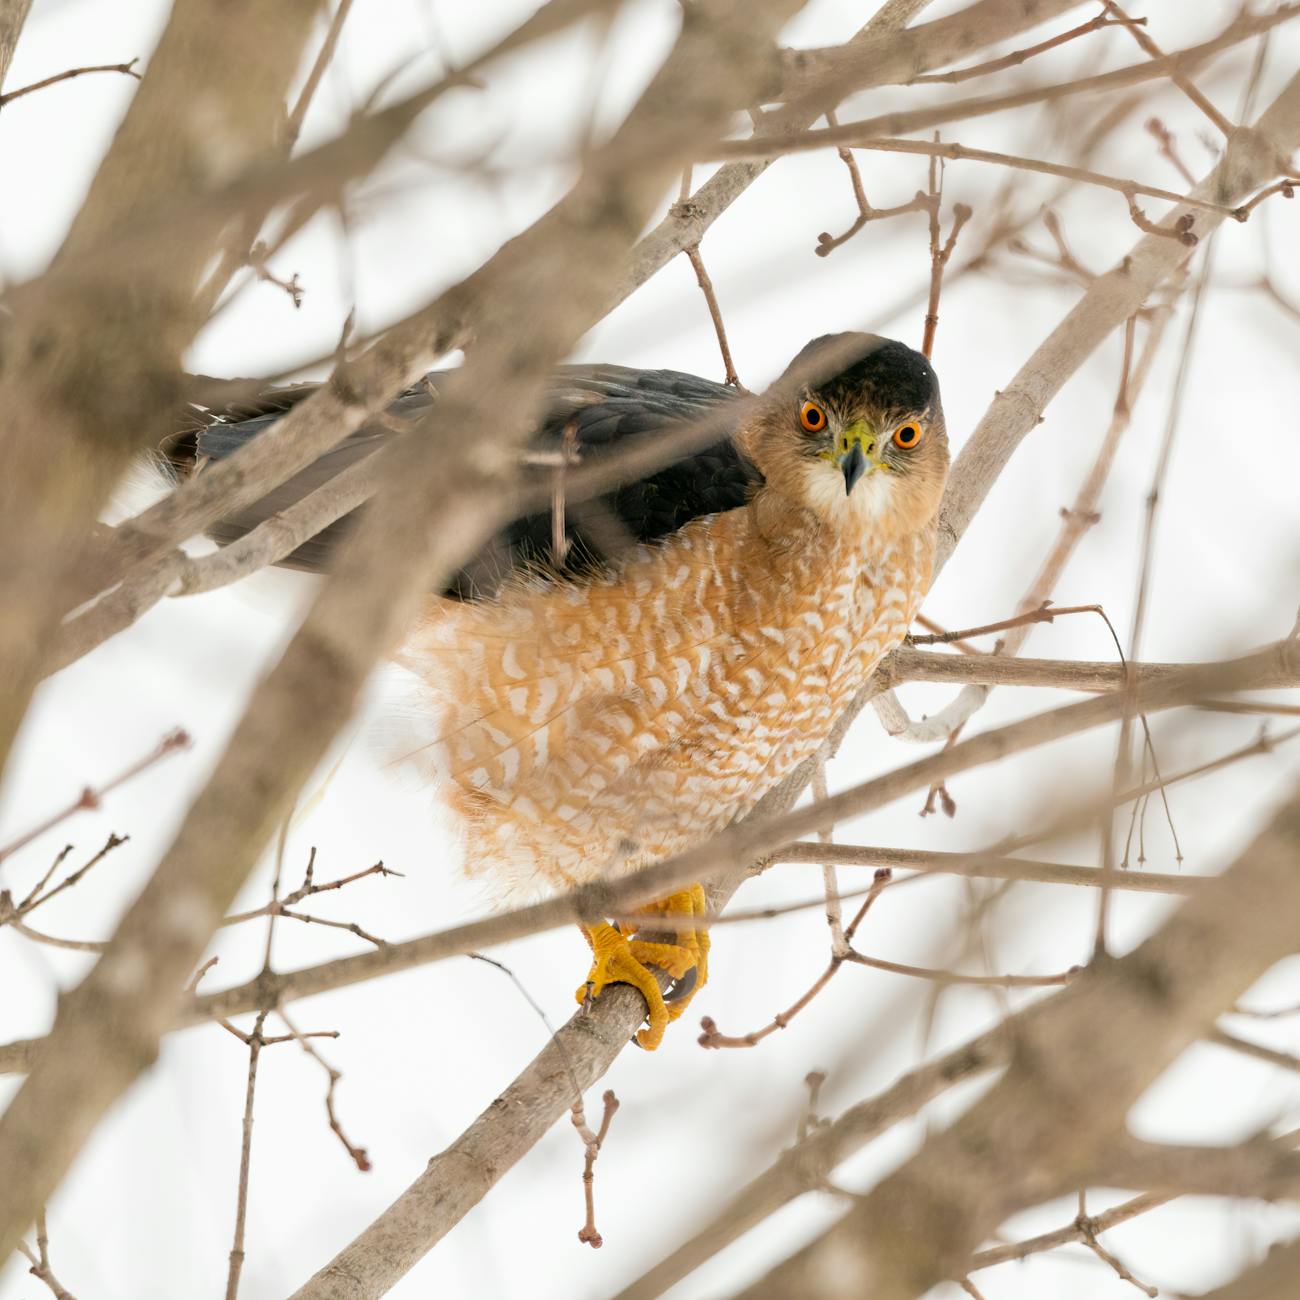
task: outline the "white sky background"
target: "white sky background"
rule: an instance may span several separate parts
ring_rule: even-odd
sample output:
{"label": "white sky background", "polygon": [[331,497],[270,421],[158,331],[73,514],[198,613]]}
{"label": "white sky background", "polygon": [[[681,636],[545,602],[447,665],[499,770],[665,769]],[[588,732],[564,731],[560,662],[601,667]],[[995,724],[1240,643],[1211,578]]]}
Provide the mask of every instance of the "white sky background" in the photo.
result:
{"label": "white sky background", "polygon": [[[591,1116],[606,1085],[623,1101],[596,1175],[600,1252],[579,1245],[581,1144],[562,1122],[391,1295],[395,1296],[606,1297],[679,1242],[728,1192],[792,1140],[809,1069],[829,1069],[823,1108],[831,1114],[888,1083],[924,1052],[926,987],[851,967],[789,1029],[752,1051],[704,1052],[694,1042],[699,1014],[738,1034],[760,1026],[802,992],[827,959],[824,919],[817,908],[773,921],[715,929],[712,981],[654,1056],[628,1050],[587,1100]],[[399,316],[473,268],[561,193],[567,169],[536,165],[569,151],[595,91],[607,125],[635,98],[674,32],[674,3],[640,0],[619,20],[598,80],[591,28],[545,44],[492,70],[485,91],[459,91],[425,119],[415,143],[357,196],[351,251],[323,217],[274,260],[306,288],[300,311],[276,288],[256,283],[197,342],[190,365],[211,374],[262,374],[330,350],[354,298],[363,331]],[[348,1135],[369,1150],[375,1171],[358,1174],[324,1123],[322,1073],[289,1044],[261,1058],[243,1298],[286,1296],[389,1203],[543,1045],[547,1030],[510,980],[487,965],[459,958],[296,1004],[301,1027],[342,1031],[321,1049],[344,1073],[337,1104]],[[26,890],[67,839],[84,859],[115,829],[132,841],[39,916],[41,926],[63,937],[103,937],[152,868],[222,748],[250,688],[291,632],[314,580],[277,573],[205,597],[171,601],[43,688],[0,801],[0,843],[150,748],[173,725],[191,730],[196,746],[4,864],[2,886]],[[1300,205],[1274,199],[1250,224],[1224,228],[1164,497],[1145,658],[1214,659],[1286,634],[1297,606],[1297,325],[1260,295],[1241,291],[1268,258],[1281,288],[1300,301],[1294,258]],[[246,1051],[214,1026],[168,1037],[157,1066],[100,1127],[49,1210],[54,1269],[80,1300],[131,1300],[221,1293],[233,1219]],[[761,388],[811,335],[868,326],[919,344],[927,257],[922,215],[874,225],[826,260],[812,254],[820,230],[841,231],[855,213],[844,167],[831,152],[780,161],[717,224],[703,243],[742,380]],[[363,736],[339,751],[343,765],[290,837],[286,870],[293,884],[313,844],[321,880],[382,860],[405,878],[366,881],[311,905],[395,941],[479,915],[491,900],[464,879],[430,796],[380,772]],[[1071,382],[1015,457],[925,607],[949,627],[1008,615],[1053,539],[1110,418],[1122,339],[1114,335]],[[88,76],[12,104],[0,117],[0,270],[11,280],[36,274],[56,247],[135,87],[126,77]],[[482,48],[535,7],[527,1],[359,0],[303,135],[306,146],[330,134],[387,77],[396,96]],[[945,291],[935,358],[954,447],[1079,293],[1007,257]],[[840,840],[935,848],[971,848],[1030,825],[1082,779],[1107,780],[1115,738],[1108,730],[954,780],[957,819],[917,818],[920,795],[838,830]],[[1143,509],[1168,408],[1183,309],[1138,411],[1093,529],[1055,596],[1061,604],[1100,602],[1128,635]],[[1288,1209],[1187,1200],[1111,1233],[1107,1242],[1143,1280],[1170,1290],[1206,1290],[1300,1225]],[[1263,1124],[1298,1122],[1296,1078],[1204,1046],[1190,1051],[1131,1116],[1143,1137],[1235,1141]],[[584,340],[576,357],[722,375],[708,316],[686,260],[680,257]],[[6,88],[76,65],[148,57],[166,16],[163,0],[37,0]],[[1291,783],[1298,751],[1282,752],[1170,792],[1188,873],[1220,870]],[[989,934],[995,970],[1045,973],[1087,960],[1096,901],[1090,891],[1022,885],[999,908]],[[864,951],[921,965],[944,962],[970,897],[962,883],[936,879],[887,894],[861,932]],[[5,933],[0,936],[0,1038],[40,1033],[87,960]],[[786,1210],[674,1290],[679,1299],[730,1294],[839,1212],[820,1194]],[[988,1300],[1124,1296],[1127,1286],[1080,1248],[977,1275]],[[496,950],[555,1024],[569,1016],[588,951],[568,928]],[[1088,188],[1059,209],[1077,256],[1102,270],[1138,238],[1119,195]],[[1154,722],[1165,772],[1216,756],[1254,737],[1258,719],[1199,714]],[[888,740],[870,713],[858,723],[830,772],[835,789],[924,753]],[[946,134],[967,144],[1052,157],[1042,114],[1027,110],[966,123]],[[1136,61],[1134,43],[1112,30],[1016,73],[1027,84]],[[1142,129],[1143,111],[1106,148],[1100,169],[1176,188],[1181,182]],[[1150,4],[1153,37],[1170,49],[1204,38],[1232,17],[1234,3]],[[1080,616],[1034,631],[1031,654],[1111,660],[1115,651],[1100,620]],[[876,4],[815,0],[784,39],[816,46],[847,39]],[[365,947],[350,934],[281,922],[275,960],[286,969]],[[945,997],[929,1048],[956,1044],[1000,1014],[996,999],[979,992]],[[921,158],[861,156],[872,202],[899,204],[925,183]],[[205,988],[225,987],[257,971],[263,930],[250,926],[221,935]],[[845,1186],[868,1186],[924,1137],[924,1119],[895,1131],[840,1171]],[[1198,175],[1211,165],[1208,125],[1174,90],[1155,104]],[[967,163],[948,169],[946,193],[977,211],[957,251],[971,247],[1001,173]],[[819,872],[789,865],[744,888],[743,907],[817,896]],[[1169,912],[1170,900],[1119,894],[1112,934],[1127,949]],[[1063,701],[1060,693],[1001,690],[978,718],[981,730]],[[1231,116],[1252,50],[1244,46],[1199,80]],[[1258,103],[1267,104],[1300,55],[1300,31],[1276,35]],[[1300,1001],[1300,961],[1277,968],[1249,1000],[1270,1007]],[[840,119],[917,102],[922,92],[890,88],[862,96]],[[489,145],[493,163],[520,169],[502,183],[460,173],[456,162]],[[1167,829],[1153,811],[1146,836],[1150,868],[1177,870]],[[2,1300],[43,1293],[18,1259],[0,1271]],[[1300,1050],[1300,1024],[1285,1020],[1242,1030],[1286,1050]],[[1068,1222],[1074,1206],[1061,1204],[1010,1225],[1019,1236]],[[912,711],[935,711],[950,693],[914,685],[903,693]],[[266,899],[270,862],[254,873],[240,906]],[[1049,855],[1094,863],[1091,839]],[[942,1120],[971,1099],[968,1088],[926,1114]],[[1092,1212],[1120,1198],[1095,1192]]]}

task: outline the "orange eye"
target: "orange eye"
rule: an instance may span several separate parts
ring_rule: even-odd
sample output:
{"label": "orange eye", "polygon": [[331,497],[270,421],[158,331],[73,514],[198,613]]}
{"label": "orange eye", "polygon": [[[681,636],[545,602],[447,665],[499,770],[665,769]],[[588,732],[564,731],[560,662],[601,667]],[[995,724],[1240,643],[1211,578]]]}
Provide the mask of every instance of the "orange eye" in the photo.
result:
{"label": "orange eye", "polygon": [[922,439],[922,430],[917,422],[909,422],[902,425],[894,432],[892,440],[897,447],[904,450],[914,449]]}
{"label": "orange eye", "polygon": [[800,420],[803,428],[810,432],[819,432],[825,429],[827,424],[827,418],[824,409],[814,401],[805,401],[800,410]]}

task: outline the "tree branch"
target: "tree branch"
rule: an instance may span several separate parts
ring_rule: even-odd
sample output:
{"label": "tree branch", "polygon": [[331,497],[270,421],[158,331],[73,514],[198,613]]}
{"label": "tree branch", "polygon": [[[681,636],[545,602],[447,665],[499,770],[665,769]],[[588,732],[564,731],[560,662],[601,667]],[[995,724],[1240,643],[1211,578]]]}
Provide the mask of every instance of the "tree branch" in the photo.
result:
{"label": "tree branch", "polygon": [[1127,1109],[1182,1050],[1280,958],[1293,951],[1300,918],[1300,879],[1292,869],[1300,846],[1300,790],[1229,869],[1191,899],[1154,935],[1122,959],[1098,959],[1066,990],[1031,1007],[1019,1020],[1014,1057],[1003,1078],[950,1128],[930,1139],[918,1154],[882,1181],[829,1231],[742,1293],[745,1297],[856,1296],[869,1284],[874,1300],[910,1300],[938,1282],[966,1271],[971,1252],[1010,1214],[1075,1187],[1121,1126]]}
{"label": "tree branch", "polygon": [[[122,921],[107,951],[81,984],[61,1000],[53,1031],[0,1122],[0,1257],[6,1255],[104,1113],[151,1061],[181,1002],[181,988],[224,912],[289,803],[353,708],[368,671],[393,646],[419,605],[501,522],[496,466],[512,461],[510,440],[521,441],[550,370],[593,320],[621,259],[701,130],[719,130],[771,74],[767,60],[755,52],[799,6],[799,0],[767,0],[761,5],[710,0],[693,8],[676,44],[641,100],[605,146],[593,152],[572,191],[535,226],[507,246],[472,282],[480,324],[479,345],[436,405],[428,431],[399,441],[389,456],[379,508],[367,513],[284,656],[253,694],[244,718],[158,869]],[[376,366],[395,378],[409,357],[390,358]],[[516,412],[518,423],[503,434],[498,410]],[[486,408],[476,395],[492,390],[501,404]]]}

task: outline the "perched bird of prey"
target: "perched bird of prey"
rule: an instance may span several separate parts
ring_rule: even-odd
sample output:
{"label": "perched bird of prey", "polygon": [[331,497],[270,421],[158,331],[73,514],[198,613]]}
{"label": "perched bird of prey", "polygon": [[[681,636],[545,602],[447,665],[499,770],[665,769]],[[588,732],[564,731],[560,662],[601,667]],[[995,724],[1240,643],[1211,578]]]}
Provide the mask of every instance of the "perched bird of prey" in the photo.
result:
{"label": "perched bird of prey", "polygon": [[[712,411],[720,440],[654,473],[595,497],[515,520],[429,606],[399,655],[416,677],[438,741],[430,752],[443,793],[465,828],[468,867],[512,887],[563,886],[622,873],[690,848],[731,823],[823,745],[834,721],[888,651],[903,639],[931,580],[937,512],[949,462],[937,380],[926,358],[899,342],[864,334],[840,334],[811,341],[763,397],[740,402],[734,389],[676,372],[575,365],[560,372],[532,451],[574,452],[584,467]],[[641,940],[633,929],[602,923],[583,928],[594,957],[579,1000],[619,981],[641,990],[650,1011],[636,1041],[652,1049],[707,979],[708,933],[680,918],[708,915],[702,888],[697,884],[644,910],[652,932],[654,915],[673,917],[669,934]],[[215,530],[220,541],[243,533],[375,447],[434,400],[435,376],[397,401],[384,424],[368,426],[277,491]],[[266,427],[302,390],[293,390],[253,417],[228,419],[176,439],[168,453],[183,466],[223,457]],[[288,563],[321,568],[346,519],[298,549]],[[651,967],[667,971],[677,984],[665,1001]]]}

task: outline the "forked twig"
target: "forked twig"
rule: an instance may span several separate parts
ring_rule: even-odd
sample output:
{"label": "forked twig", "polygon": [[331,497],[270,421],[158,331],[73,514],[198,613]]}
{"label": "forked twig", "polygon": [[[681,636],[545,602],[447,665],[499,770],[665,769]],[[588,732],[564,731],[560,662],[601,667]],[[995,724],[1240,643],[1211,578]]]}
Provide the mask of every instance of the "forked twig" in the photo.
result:
{"label": "forked twig", "polygon": [[[847,168],[859,215],[842,234],[834,237],[825,231],[820,233],[815,251],[818,256],[824,257],[851,239],[869,222],[888,218],[916,211],[928,211],[929,199],[924,192],[918,191],[912,200],[892,208],[874,209],[867,198],[860,170],[850,148],[841,144],[836,151]],[[834,110],[828,110],[824,116],[832,129],[840,126]]]}
{"label": "forked twig", "polygon": [[[942,201],[943,161],[937,154],[931,154],[929,162],[928,215],[931,270],[928,300],[924,323],[922,351],[927,358],[931,358],[939,318],[938,314],[944,272],[952,253],[961,229],[974,213],[968,205],[961,203],[954,204],[952,225],[947,240],[940,244],[940,209]],[[940,143],[937,130],[934,137],[935,144]]]}
{"label": "forked twig", "polygon": [[584,1106],[580,1096],[575,1100],[571,1109],[571,1121],[584,1144],[584,1166],[582,1178],[584,1193],[586,1215],[584,1224],[578,1233],[578,1241],[598,1250],[603,1244],[603,1238],[595,1225],[594,1192],[594,1165],[607,1135],[614,1115],[620,1104],[612,1088],[604,1092],[602,1099],[604,1110],[598,1131],[593,1133],[586,1123]]}
{"label": "forked twig", "polygon": [[48,1235],[45,1212],[43,1208],[37,1216],[36,1227],[37,1252],[33,1252],[24,1242],[20,1241],[17,1246],[19,1250],[29,1262],[31,1275],[43,1282],[57,1300],[76,1300],[75,1296],[63,1286],[53,1272],[50,1263],[48,1245]]}

